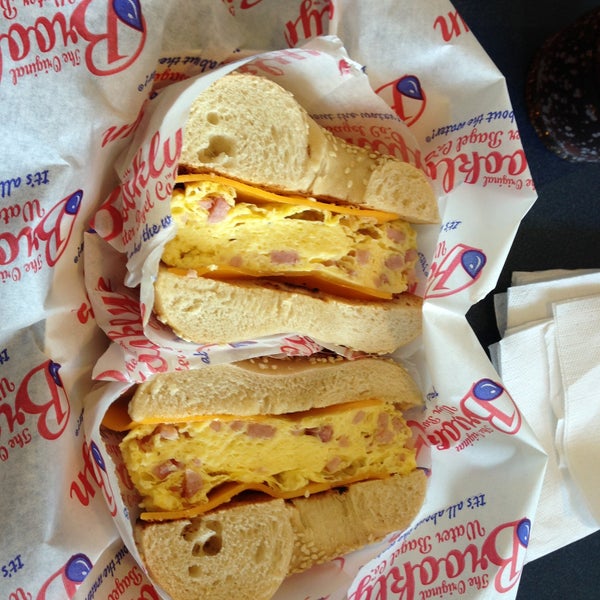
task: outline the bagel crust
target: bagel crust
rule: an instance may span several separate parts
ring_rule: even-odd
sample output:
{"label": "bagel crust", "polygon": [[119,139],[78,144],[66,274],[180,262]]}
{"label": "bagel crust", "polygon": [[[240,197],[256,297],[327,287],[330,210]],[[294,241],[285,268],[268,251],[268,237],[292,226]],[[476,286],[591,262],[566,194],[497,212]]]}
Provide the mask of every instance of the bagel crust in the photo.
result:
{"label": "bagel crust", "polygon": [[139,522],[136,526],[136,542],[151,577],[175,600],[210,600],[220,598],[234,598],[267,600],[273,596],[287,575],[303,571],[369,544],[382,540],[387,534],[407,528],[416,516],[423,502],[426,488],[426,476],[419,469],[407,475],[352,484],[346,488],[288,501],[279,499],[233,504],[196,518],[154,523]]}
{"label": "bagel crust", "polygon": [[[439,219],[437,202],[432,186],[423,172],[410,164],[348,143],[318,125],[289,92],[274,82],[259,76],[235,73],[225,76],[210,86],[193,102],[185,128],[180,165],[181,171],[187,173],[215,173],[275,191],[305,195],[391,212],[411,223],[438,223]],[[239,102],[244,97],[252,98],[252,102]]]}
{"label": "bagel crust", "polygon": [[185,340],[196,343],[236,343],[271,335],[295,333],[320,341],[374,354],[388,354],[416,339],[421,333],[422,301],[420,297],[406,293],[391,300],[350,300],[262,280],[242,281],[223,281],[202,277],[181,275],[161,265],[155,283],[155,312],[160,320],[171,327],[178,336]]}

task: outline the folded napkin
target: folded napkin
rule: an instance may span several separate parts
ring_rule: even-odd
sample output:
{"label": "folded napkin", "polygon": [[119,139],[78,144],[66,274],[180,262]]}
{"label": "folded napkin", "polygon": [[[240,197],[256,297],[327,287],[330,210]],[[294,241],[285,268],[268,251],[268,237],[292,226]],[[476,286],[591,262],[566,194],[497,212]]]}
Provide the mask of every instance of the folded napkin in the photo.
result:
{"label": "folded napkin", "polygon": [[548,462],[526,561],[531,561],[600,529],[600,400],[600,315],[600,271],[546,271],[536,273],[514,273],[511,288],[495,298],[496,316],[502,339],[490,348],[491,358],[504,383],[548,455]]}

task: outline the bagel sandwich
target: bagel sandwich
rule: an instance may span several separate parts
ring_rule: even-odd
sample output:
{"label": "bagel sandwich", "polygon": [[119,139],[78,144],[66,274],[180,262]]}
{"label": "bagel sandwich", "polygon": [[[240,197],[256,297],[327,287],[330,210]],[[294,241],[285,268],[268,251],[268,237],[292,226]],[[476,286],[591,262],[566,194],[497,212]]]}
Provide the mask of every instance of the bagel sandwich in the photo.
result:
{"label": "bagel sandwich", "polygon": [[184,130],[178,175],[171,200],[171,214],[177,232],[165,245],[154,286],[156,315],[182,338],[199,344],[234,343],[282,333],[295,333],[367,353],[386,354],[416,338],[421,330],[421,298],[413,294],[418,253],[414,223],[434,223],[440,221],[434,191],[423,172],[409,164],[347,143],[317,124],[289,92],[269,79],[253,75],[237,73],[224,76],[199,95],[192,104]]}
{"label": "bagel sandwich", "polygon": [[309,357],[255,359],[160,375],[138,386],[131,398],[125,398],[106,414],[104,426],[124,433],[120,447],[126,469],[140,497],[141,513],[135,524],[135,542],[151,578],[174,599],[271,598],[286,577],[375,542],[409,526],[424,501],[426,477],[416,464],[411,432],[403,412],[422,403],[420,391],[406,370],[391,360],[371,357],[353,360],[321,355]]}

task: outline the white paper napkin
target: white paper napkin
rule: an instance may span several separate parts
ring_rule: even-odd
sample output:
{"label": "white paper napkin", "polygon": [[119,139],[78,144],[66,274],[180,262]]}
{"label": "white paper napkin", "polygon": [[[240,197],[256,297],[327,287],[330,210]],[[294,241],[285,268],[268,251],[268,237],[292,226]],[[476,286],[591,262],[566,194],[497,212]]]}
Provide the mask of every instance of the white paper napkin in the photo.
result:
{"label": "white paper napkin", "polygon": [[600,399],[597,391],[600,387],[600,272],[549,271],[540,273],[517,273],[513,278],[513,286],[496,299],[498,327],[503,336],[502,340],[490,348],[492,359],[505,384],[548,455],[548,463],[539,503],[536,521],[526,559],[531,561],[594,532],[600,527],[600,437],[597,433],[600,427]]}
{"label": "white paper napkin", "polygon": [[553,304],[556,326],[556,345],[564,394],[564,429],[562,433],[562,449],[568,469],[583,495],[588,508],[598,524],[600,524],[600,345],[600,295],[597,295]]}

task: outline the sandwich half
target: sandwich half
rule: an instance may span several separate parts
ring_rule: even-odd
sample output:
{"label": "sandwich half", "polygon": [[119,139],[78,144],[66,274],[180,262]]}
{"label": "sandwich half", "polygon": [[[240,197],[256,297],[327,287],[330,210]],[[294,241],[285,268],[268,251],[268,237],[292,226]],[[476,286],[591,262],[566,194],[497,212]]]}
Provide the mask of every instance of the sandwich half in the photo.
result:
{"label": "sandwich half", "polygon": [[[280,333],[299,333],[329,343],[373,353],[387,353],[419,336],[421,299],[410,293],[415,281],[415,265],[418,259],[416,233],[412,223],[436,223],[439,217],[434,191],[423,172],[407,163],[346,143],[318,125],[288,91],[266,78],[238,73],[223,77],[198,96],[191,107],[185,129],[178,177],[171,201],[171,213],[176,226],[176,236],[166,244],[155,286],[155,313],[182,338],[198,343],[232,343]],[[358,319],[365,325],[356,329],[349,322]],[[369,325],[379,323],[374,331]]]}
{"label": "sandwich half", "polygon": [[136,526],[136,544],[152,578],[176,600],[226,597],[270,599],[287,576],[384,538],[387,534],[407,528],[423,503],[426,484],[424,473],[417,468],[411,433],[403,415],[405,410],[422,404],[418,387],[404,368],[391,360],[376,358],[354,360],[321,356],[309,358],[257,359],[161,375],[139,386],[127,405],[125,419],[116,406],[104,422],[106,427],[126,432],[120,446],[126,468],[140,498],[142,512]]}

